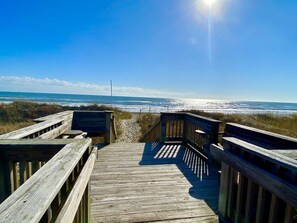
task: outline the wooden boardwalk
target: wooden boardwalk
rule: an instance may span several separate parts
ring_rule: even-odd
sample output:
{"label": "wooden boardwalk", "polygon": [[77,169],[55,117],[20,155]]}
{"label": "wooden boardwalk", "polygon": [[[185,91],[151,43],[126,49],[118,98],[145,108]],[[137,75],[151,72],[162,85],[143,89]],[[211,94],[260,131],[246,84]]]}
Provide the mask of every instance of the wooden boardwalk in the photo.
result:
{"label": "wooden boardwalk", "polygon": [[203,160],[190,150],[178,145],[169,144],[171,145],[135,143],[136,144],[112,144],[103,148],[98,151],[98,157],[91,178],[91,222],[218,222],[216,214],[218,194],[218,178],[217,171],[209,169],[207,165]]}

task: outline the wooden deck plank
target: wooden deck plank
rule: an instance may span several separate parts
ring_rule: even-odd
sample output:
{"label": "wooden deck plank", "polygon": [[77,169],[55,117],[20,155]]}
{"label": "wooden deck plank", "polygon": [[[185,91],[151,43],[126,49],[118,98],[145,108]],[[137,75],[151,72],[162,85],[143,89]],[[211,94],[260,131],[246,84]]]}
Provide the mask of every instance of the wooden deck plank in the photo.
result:
{"label": "wooden deck plank", "polygon": [[184,153],[184,148],[180,146],[175,158],[166,155],[170,149],[176,150],[176,147],[171,145],[167,146],[162,145],[137,143],[138,144],[112,144],[103,148],[98,151],[98,157],[91,178],[91,222],[148,222],[152,221],[167,222],[218,222],[215,212],[217,207],[218,191],[218,175],[211,171],[209,176],[204,175],[201,180],[182,160]]}

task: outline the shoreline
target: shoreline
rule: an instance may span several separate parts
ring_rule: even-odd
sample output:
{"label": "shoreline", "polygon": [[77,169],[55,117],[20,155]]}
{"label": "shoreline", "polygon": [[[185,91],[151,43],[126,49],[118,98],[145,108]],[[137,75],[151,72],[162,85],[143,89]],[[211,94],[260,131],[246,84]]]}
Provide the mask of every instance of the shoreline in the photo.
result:
{"label": "shoreline", "polygon": [[44,103],[48,104],[73,107],[88,106],[95,104],[118,108],[128,112],[156,113],[165,112],[173,112],[185,110],[201,110],[206,112],[215,113],[217,112],[227,114],[261,114],[265,113],[282,114],[293,114],[297,113],[297,103],[292,102],[250,101],[228,100],[200,99],[191,99],[169,98],[134,97],[116,96],[81,95],[69,94],[37,93],[15,92],[0,92],[0,104],[8,104],[17,101],[28,101],[40,104]]}

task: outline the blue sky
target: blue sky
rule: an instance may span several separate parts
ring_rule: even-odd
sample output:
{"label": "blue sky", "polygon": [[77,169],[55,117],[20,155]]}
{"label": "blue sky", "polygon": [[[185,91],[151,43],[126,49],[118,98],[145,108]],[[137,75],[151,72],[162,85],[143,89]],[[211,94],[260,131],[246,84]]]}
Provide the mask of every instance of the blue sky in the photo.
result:
{"label": "blue sky", "polygon": [[[0,4],[0,91],[20,91],[99,94],[109,94],[109,80],[113,80],[114,94],[121,95],[167,97],[178,97],[241,100],[297,101],[297,0],[291,0],[244,0],[217,0],[210,8],[204,0],[90,0],[86,1],[76,0],[25,1],[3,0]],[[211,17],[211,42],[209,38],[209,21]]]}

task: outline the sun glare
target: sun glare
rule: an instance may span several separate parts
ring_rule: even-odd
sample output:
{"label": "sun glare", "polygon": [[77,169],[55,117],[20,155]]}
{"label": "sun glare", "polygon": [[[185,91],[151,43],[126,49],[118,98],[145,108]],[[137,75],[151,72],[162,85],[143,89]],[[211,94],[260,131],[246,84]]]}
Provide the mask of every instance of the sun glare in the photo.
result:
{"label": "sun glare", "polygon": [[205,4],[209,6],[210,7],[215,4],[215,2],[218,0],[204,0]]}

